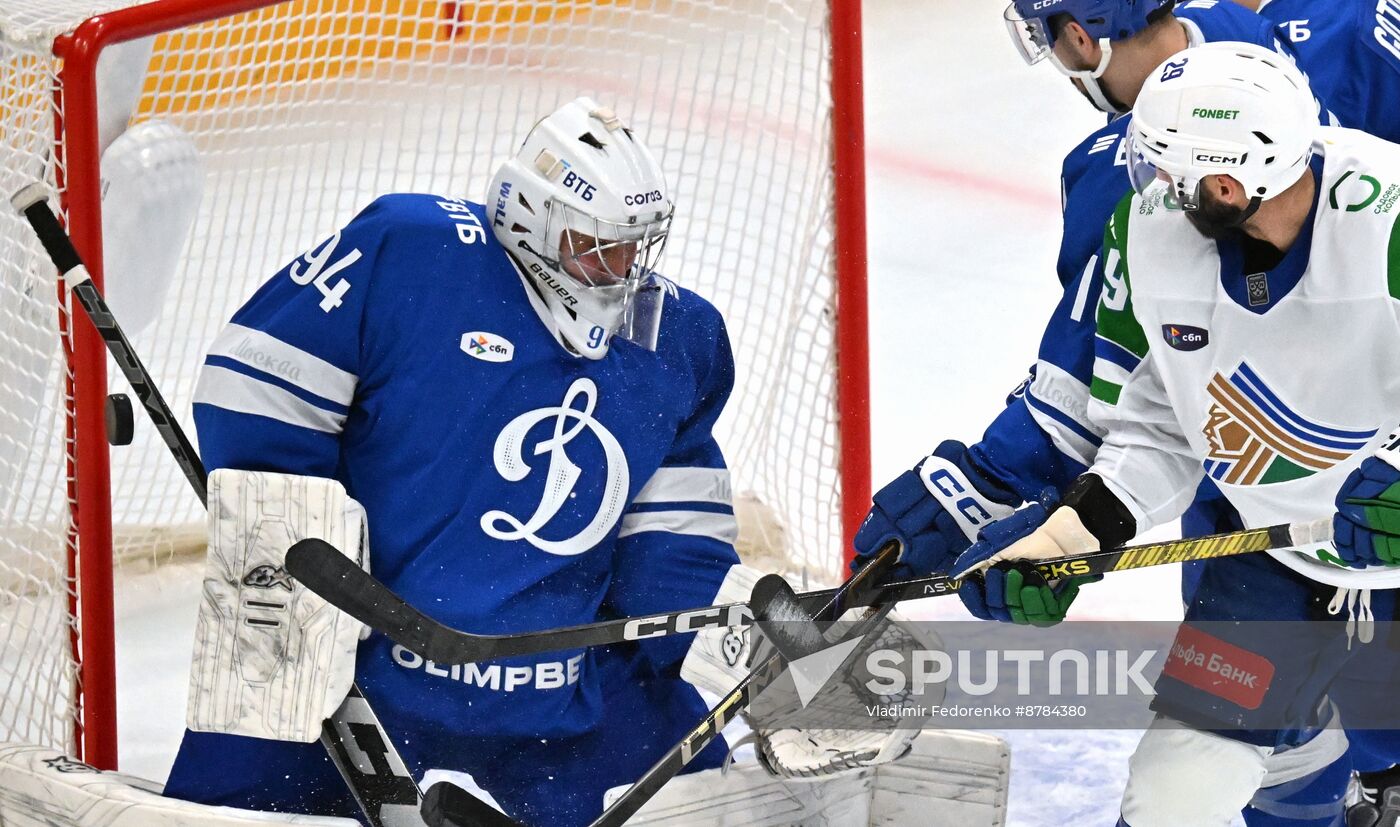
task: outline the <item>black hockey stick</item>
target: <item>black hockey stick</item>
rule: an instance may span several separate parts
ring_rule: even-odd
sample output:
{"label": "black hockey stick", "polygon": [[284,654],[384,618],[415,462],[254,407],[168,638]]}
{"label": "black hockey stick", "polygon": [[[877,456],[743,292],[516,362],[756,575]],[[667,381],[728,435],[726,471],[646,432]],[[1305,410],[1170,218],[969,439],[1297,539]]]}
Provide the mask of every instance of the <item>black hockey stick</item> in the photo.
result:
{"label": "black hockey stick", "polygon": [[[782,653],[775,651],[768,655],[685,736],[593,821],[587,827],[619,827],[645,805],[658,791],[706,748],[735,717],[786,671],[787,665]],[[459,788],[439,783],[430,789],[424,807],[424,818],[430,827],[525,827]],[[870,562],[830,593],[828,598],[811,617],[818,621],[834,620],[851,607],[871,604],[883,591],[878,581],[898,559],[899,544],[892,541],[881,549]],[[769,609],[760,594],[753,607],[758,616],[767,616]],[[861,622],[861,628],[888,611],[887,607]]]}
{"label": "black hockey stick", "polygon": [[[753,623],[750,604],[736,603],[509,635],[479,635],[445,626],[412,606],[329,544],[316,538],[297,542],[287,554],[286,568],[293,576],[334,605],[409,650],[439,664],[473,663],[507,657],[578,648]],[[1037,568],[1048,578],[1095,574],[1323,542],[1330,537],[1330,525],[1299,523],[1119,548],[1040,564]],[[869,599],[894,602],[949,594],[957,590],[958,580],[938,575],[884,584]],[[830,588],[795,595],[804,610],[814,612],[838,592]],[[861,596],[846,596],[848,602]]]}
{"label": "black hockey stick", "polygon": [[[200,458],[95,285],[65,230],[47,203],[47,186],[36,182],[19,190],[11,199],[13,206],[27,219],[62,278],[96,328],[200,500],[207,507],[207,477]],[[393,744],[357,686],[352,686],[350,693],[332,717],[323,723],[321,741],[372,827],[411,827],[422,822],[418,814],[421,794]]]}

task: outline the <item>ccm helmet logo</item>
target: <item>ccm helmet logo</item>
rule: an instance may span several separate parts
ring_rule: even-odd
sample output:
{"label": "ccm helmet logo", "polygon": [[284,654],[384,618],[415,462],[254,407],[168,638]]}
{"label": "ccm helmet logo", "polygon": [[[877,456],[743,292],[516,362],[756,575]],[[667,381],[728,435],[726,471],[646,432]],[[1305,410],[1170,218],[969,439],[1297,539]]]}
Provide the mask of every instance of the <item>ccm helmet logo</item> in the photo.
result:
{"label": "ccm helmet logo", "polygon": [[628,206],[641,206],[662,201],[664,197],[659,190],[654,190],[649,192],[636,194],[626,195],[623,202]]}
{"label": "ccm helmet logo", "polygon": [[1193,150],[1193,160],[1198,163],[1203,163],[1219,165],[1237,166],[1242,163],[1242,156],[1238,154],[1224,153],[1216,151],[1200,150]]}
{"label": "ccm helmet logo", "polygon": [[1032,11],[1038,11],[1057,4],[1061,1],[1059,0],[1037,0],[1039,1],[1032,4]]}

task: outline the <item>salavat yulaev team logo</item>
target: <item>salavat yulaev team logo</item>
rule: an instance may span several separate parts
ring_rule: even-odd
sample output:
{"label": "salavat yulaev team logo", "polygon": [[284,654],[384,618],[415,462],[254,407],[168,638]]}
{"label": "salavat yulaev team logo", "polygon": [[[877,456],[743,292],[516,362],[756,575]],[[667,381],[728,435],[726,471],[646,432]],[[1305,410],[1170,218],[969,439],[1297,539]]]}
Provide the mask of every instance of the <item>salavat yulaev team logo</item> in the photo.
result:
{"label": "salavat yulaev team logo", "polygon": [[1212,400],[1202,429],[1209,447],[1204,465],[1207,474],[1214,480],[1237,485],[1269,484],[1303,478],[1332,467],[1350,457],[1376,435],[1377,430],[1349,430],[1321,423],[1303,416],[1284,401],[1244,362],[1228,377],[1216,372],[1207,387]]}

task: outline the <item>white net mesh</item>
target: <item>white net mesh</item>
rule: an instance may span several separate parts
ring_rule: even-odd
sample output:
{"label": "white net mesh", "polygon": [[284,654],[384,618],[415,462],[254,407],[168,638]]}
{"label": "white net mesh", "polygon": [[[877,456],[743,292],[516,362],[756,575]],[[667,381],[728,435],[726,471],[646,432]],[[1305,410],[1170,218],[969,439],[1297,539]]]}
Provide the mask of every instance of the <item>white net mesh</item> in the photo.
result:
{"label": "white net mesh", "polygon": [[[59,307],[52,266],[19,214],[0,207],[0,700],[0,740],[23,740],[70,748],[73,737],[74,672],[70,634],[77,629],[68,611],[75,584],[69,581],[67,557],[68,499],[64,404],[67,367],[59,332]],[[0,133],[0,192],[6,197],[40,174],[53,180],[55,66],[46,49],[0,39]]]}
{"label": "white net mesh", "polygon": [[[422,0],[298,0],[159,35],[145,61],[139,103],[123,108],[120,77],[106,85],[102,118],[171,124],[197,148],[203,196],[172,281],[152,323],[132,335],[133,343],[187,428],[198,366],[215,332],[260,282],[381,193],[426,190],[483,201],[490,176],[539,117],[581,93],[614,107],[654,150],[677,194],[677,214],[663,271],[718,304],[728,323],[738,366],[736,390],[719,432],[737,485],[778,516],[792,551],[788,567],[828,581],[840,564],[833,337],[832,190],[826,0],[483,0],[467,3]],[[7,593],[0,639],[0,737],[64,744],[69,684],[63,542],[66,510],[62,370],[52,272],[20,220],[0,209],[0,563]],[[25,33],[25,44],[2,40],[5,195],[53,157],[52,65],[45,38],[74,26],[52,3],[27,0],[0,23],[0,34]],[[118,555],[163,555],[202,535],[202,511],[150,424],[139,420],[134,444],[112,450],[112,496]],[[113,254],[121,245],[107,237],[107,291],[119,314],[159,294]],[[150,233],[179,233],[177,221],[151,225]],[[128,391],[111,369],[111,391]]]}

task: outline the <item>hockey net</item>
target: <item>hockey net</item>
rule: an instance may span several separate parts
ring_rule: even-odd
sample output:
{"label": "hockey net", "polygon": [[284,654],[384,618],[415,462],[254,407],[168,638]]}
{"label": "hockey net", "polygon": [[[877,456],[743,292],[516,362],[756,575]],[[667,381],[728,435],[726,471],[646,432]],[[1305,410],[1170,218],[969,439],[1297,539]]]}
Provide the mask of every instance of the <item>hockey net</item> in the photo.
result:
{"label": "hockey net", "polygon": [[[164,0],[143,5],[97,0],[12,0],[0,14],[0,195],[40,177],[54,187],[71,230],[163,393],[188,429],[197,370],[216,331],[260,282],[382,193],[426,190],[484,201],[490,175],[540,116],[581,93],[613,106],[656,152],[677,194],[678,211],[663,270],[720,306],[736,348],[738,382],[719,434],[732,470],[748,545],[779,551],[764,562],[824,582],[837,577],[842,562],[841,469],[860,472],[866,446],[841,430],[864,421],[863,397],[838,409],[837,304],[863,319],[863,271],[836,274],[831,11],[827,0],[294,0]],[[133,444],[108,450],[97,425],[106,392],[129,392],[80,318],[70,319],[52,267],[20,218],[0,208],[0,738],[86,751],[89,760],[110,765],[111,678],[110,583],[104,560],[158,562],[203,543],[203,510],[140,410]],[[192,143],[199,204],[189,231],[168,214],[120,239],[122,203],[97,204],[99,156],[125,130],[156,122],[162,138]],[[144,235],[176,240],[178,259],[168,281],[142,271]],[[858,389],[863,380],[863,341],[843,343],[842,359]],[[104,27],[82,22],[119,8]],[[859,109],[845,139],[859,143]],[[135,32],[146,37],[109,46]]]}

